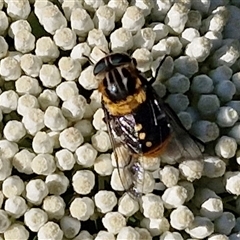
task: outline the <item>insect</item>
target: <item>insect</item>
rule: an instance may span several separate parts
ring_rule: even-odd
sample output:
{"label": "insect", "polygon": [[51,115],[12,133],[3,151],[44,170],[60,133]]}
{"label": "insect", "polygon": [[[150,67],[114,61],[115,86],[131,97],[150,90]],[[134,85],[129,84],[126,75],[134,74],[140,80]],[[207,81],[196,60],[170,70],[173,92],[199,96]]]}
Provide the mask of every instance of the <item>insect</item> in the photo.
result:
{"label": "insect", "polygon": [[182,158],[197,159],[201,159],[201,150],[198,143],[192,138],[170,107],[160,98],[152,86],[156,78],[152,78],[149,82],[137,69],[137,64],[135,59],[124,53],[112,53],[102,58],[95,64],[93,72],[96,78],[100,80],[99,90],[102,94],[102,105],[108,130],[115,155],[119,176],[124,187],[133,197],[137,197],[141,196],[144,182],[144,169],[141,164],[141,158],[149,158],[158,156],[169,148],[169,144],[174,144],[174,149],[180,153]]}

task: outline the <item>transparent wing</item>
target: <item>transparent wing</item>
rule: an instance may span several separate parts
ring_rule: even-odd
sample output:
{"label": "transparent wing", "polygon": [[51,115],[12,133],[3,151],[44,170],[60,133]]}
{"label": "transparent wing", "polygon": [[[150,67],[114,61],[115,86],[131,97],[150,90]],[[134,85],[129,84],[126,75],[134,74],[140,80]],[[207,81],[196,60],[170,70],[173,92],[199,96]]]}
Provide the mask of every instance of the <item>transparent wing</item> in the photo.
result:
{"label": "transparent wing", "polygon": [[157,94],[154,90],[155,89],[152,89],[152,93],[154,97],[153,99],[154,99],[151,104],[152,104],[160,108],[166,115],[169,123],[172,130],[172,135],[170,143],[168,147],[171,151],[166,151],[166,154],[169,154],[169,152],[174,153],[174,151],[177,157],[178,155],[179,160],[201,160],[203,159],[202,152],[204,147],[202,143],[198,139],[191,135],[190,134],[184,127],[181,122],[178,118],[173,110],[165,103],[163,101]]}
{"label": "transparent wing", "polygon": [[[133,198],[137,198],[142,195],[143,184],[144,176],[144,170],[139,161],[141,157],[139,154],[133,155],[126,145],[125,145],[121,139],[121,136],[116,133],[115,121],[119,117],[110,116],[106,108],[103,105],[103,109],[105,114],[105,119],[110,139],[113,148],[113,152],[119,177],[124,190],[130,194]],[[134,147],[136,147],[139,143],[136,141],[135,143],[133,142]],[[131,130],[134,131],[134,126]],[[133,132],[130,133],[133,134]]]}

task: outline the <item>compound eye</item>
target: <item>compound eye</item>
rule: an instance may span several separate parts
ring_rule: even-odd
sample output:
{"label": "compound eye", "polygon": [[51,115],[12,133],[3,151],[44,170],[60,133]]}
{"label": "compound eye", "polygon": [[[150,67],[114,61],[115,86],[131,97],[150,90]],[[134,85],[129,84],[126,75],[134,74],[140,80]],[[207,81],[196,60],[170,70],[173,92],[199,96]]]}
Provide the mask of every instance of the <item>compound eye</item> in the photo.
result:
{"label": "compound eye", "polygon": [[116,53],[117,54],[113,54],[110,59],[112,65],[114,66],[118,66],[122,64],[129,63],[131,62],[131,58],[126,54]]}
{"label": "compound eye", "polygon": [[104,60],[103,59],[99,61],[99,63],[98,61],[94,67],[93,72],[93,73],[95,76],[99,74],[100,73],[105,71],[107,67]]}

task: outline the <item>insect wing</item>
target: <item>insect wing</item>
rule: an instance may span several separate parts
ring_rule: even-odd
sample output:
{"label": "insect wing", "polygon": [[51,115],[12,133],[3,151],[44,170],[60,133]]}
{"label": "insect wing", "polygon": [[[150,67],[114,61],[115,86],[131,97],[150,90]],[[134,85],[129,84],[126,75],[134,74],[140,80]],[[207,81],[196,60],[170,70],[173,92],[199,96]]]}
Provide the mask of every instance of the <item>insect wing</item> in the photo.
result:
{"label": "insect wing", "polygon": [[176,113],[165,103],[163,101],[157,94],[153,88],[151,89],[153,97],[152,104],[159,107],[166,115],[169,123],[172,130],[172,137],[167,150],[166,150],[165,154],[175,155],[175,158],[178,158],[178,161],[189,160],[197,160],[201,161],[203,158],[202,153],[203,149],[203,145],[199,140],[192,136],[190,134],[184,127],[181,122],[176,115]]}
{"label": "insect wing", "polygon": [[133,155],[128,148],[116,133],[116,128],[115,130],[113,116],[110,116],[107,110],[103,104],[103,108],[105,115],[105,119],[110,139],[113,148],[113,152],[120,181],[124,190],[127,191],[134,199],[142,195],[143,189],[144,170],[140,163],[141,155]]}

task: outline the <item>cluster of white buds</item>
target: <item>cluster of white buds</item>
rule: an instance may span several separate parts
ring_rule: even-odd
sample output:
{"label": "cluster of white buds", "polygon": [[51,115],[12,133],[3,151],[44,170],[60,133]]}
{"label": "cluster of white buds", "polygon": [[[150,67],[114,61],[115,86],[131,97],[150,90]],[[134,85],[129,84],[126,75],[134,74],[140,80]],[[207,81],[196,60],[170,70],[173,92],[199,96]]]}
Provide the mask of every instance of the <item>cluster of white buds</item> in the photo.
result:
{"label": "cluster of white buds", "polygon": [[[240,3],[236,0],[229,1],[191,0],[172,1],[136,0],[62,0],[58,1],[42,0],[0,1],[0,178],[1,182],[0,201],[0,239],[28,239],[32,237],[40,239],[70,239],[77,240],[124,239],[149,240],[156,236],[159,240],[178,239],[239,239],[240,223],[240,192],[240,156],[240,125],[239,121],[240,111],[240,68],[240,32],[237,24],[240,20]],[[106,88],[106,92],[114,90],[103,84],[98,89],[100,81],[93,74],[94,64],[107,54],[127,52],[136,62],[140,81],[145,73],[147,80],[155,76],[154,89],[175,112],[180,121],[176,121],[173,113],[164,105],[158,106],[167,116],[173,132],[167,148],[164,141],[161,156],[141,156],[131,155],[125,145],[120,145],[123,138],[119,137],[113,146],[119,131],[111,132],[110,116],[105,116],[102,107],[101,87]],[[192,144],[200,145],[194,136],[206,144],[205,152],[196,159],[182,157],[186,155],[194,156]],[[97,70],[104,76],[104,68],[122,67],[118,59],[111,59],[109,66],[106,61]],[[236,209],[229,210],[221,196],[231,199]],[[84,229],[87,225],[92,226],[92,221],[102,221],[100,229]],[[122,68],[122,75],[113,80],[131,81]],[[141,196],[133,198],[127,190],[136,190]],[[111,85],[110,72],[105,79]],[[135,228],[129,226],[130,221],[134,221]],[[136,95],[126,98],[129,102]],[[180,123],[190,132],[185,132]],[[187,139],[193,136],[194,143]]]}

